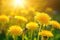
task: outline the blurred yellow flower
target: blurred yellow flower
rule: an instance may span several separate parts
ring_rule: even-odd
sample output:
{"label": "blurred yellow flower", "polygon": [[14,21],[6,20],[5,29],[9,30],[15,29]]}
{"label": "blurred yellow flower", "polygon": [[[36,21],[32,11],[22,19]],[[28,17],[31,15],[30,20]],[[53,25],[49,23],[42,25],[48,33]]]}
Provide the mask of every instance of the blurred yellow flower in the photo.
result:
{"label": "blurred yellow flower", "polygon": [[15,20],[16,18],[18,22],[28,22],[28,21],[25,17],[21,16],[15,16]]}
{"label": "blurred yellow flower", "polygon": [[60,29],[60,24],[56,21],[50,21],[51,25],[55,28]]}
{"label": "blurred yellow flower", "polygon": [[40,13],[36,15],[35,18],[36,20],[40,22],[40,24],[47,25],[50,23],[51,18],[48,14],[44,13]]}
{"label": "blurred yellow flower", "polygon": [[43,36],[52,37],[53,37],[53,35],[51,31],[45,30],[41,30],[43,31],[39,32],[39,35]]}
{"label": "blurred yellow flower", "polygon": [[32,30],[36,29],[38,26],[39,25],[35,22],[29,22],[26,26],[27,29]]}
{"label": "blurred yellow flower", "polygon": [[20,35],[22,32],[23,31],[21,27],[16,25],[10,27],[9,28],[8,32],[12,35],[16,36],[20,36]]}
{"label": "blurred yellow flower", "polygon": [[9,17],[5,15],[0,15],[0,22],[8,22],[9,21]]}

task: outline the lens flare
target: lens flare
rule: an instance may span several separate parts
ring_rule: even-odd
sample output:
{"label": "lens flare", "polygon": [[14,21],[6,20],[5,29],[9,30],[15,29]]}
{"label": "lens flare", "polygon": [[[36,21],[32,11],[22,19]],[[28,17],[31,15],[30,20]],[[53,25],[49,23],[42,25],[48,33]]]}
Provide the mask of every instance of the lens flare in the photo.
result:
{"label": "lens flare", "polygon": [[13,0],[11,5],[15,7],[21,7],[19,8],[23,7],[21,8],[25,7],[26,1],[24,0]]}

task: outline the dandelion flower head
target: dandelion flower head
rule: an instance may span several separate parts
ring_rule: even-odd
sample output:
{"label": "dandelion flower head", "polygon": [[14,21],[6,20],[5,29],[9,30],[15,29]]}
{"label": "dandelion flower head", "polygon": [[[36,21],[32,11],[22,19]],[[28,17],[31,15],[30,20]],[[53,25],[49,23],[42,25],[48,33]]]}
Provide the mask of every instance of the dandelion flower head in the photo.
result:
{"label": "dandelion flower head", "polygon": [[0,15],[0,22],[8,22],[9,21],[9,17],[5,15]]}
{"label": "dandelion flower head", "polygon": [[52,21],[50,22],[53,27],[59,29],[60,29],[60,24],[56,21]]}
{"label": "dandelion flower head", "polygon": [[35,18],[36,20],[40,22],[40,24],[47,25],[50,23],[51,18],[48,14],[44,13],[40,13],[36,15]]}
{"label": "dandelion flower head", "polygon": [[19,26],[15,25],[10,27],[9,28],[8,32],[12,35],[19,36],[22,32],[22,28]]}
{"label": "dandelion flower head", "polygon": [[30,29],[28,30],[33,30],[37,28],[38,26],[39,25],[35,22],[29,22],[26,26],[26,28]]}
{"label": "dandelion flower head", "polygon": [[19,20],[17,21],[20,22],[27,22],[28,21],[25,17],[21,16],[15,16],[15,19]]}
{"label": "dandelion flower head", "polygon": [[53,37],[53,35],[51,31],[45,30],[41,30],[43,31],[39,32],[39,35],[49,37]]}

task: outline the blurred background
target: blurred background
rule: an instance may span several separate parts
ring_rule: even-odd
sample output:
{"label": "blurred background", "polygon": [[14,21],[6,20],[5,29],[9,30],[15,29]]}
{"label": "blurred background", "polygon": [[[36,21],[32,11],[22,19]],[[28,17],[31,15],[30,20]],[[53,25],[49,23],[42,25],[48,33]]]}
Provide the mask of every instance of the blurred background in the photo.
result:
{"label": "blurred background", "polygon": [[[10,12],[14,12],[15,10],[15,14],[17,10],[19,10],[18,13],[22,11],[23,10],[29,10],[34,11],[32,10],[42,12],[47,12],[48,14],[48,11],[50,15],[54,15],[53,14],[58,17],[54,19],[56,19],[59,21],[60,21],[60,20],[58,20],[59,18],[60,19],[59,17],[60,13],[60,0],[22,0],[25,1],[20,3],[20,5],[18,1],[20,0],[16,1],[17,0],[13,1],[15,0],[0,0],[0,14],[4,14],[9,15],[10,13],[13,14]],[[17,6],[17,4],[18,4],[18,5]],[[18,6],[19,5],[21,6]]]}

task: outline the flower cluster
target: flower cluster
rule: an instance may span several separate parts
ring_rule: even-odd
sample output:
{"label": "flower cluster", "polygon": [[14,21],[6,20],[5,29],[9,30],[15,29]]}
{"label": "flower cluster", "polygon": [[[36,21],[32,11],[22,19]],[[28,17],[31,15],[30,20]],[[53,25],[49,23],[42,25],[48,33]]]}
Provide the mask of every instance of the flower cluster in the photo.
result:
{"label": "flower cluster", "polygon": [[[41,39],[42,37],[44,38],[44,37],[48,37],[49,38],[50,37],[51,38],[51,37],[54,37],[53,32],[52,32],[53,30],[50,30],[51,29],[53,28],[54,29],[54,28],[60,29],[60,23],[58,21],[52,20],[52,18],[47,13],[39,13],[39,12],[36,12],[34,16],[33,15],[31,15],[32,17],[31,18],[33,18],[31,19],[29,18],[30,16],[28,16],[28,18],[24,16],[21,15],[19,17],[18,15],[15,15],[15,16],[11,16],[12,18],[11,18],[12,20],[9,19],[9,16],[6,16],[6,15],[0,15],[0,22],[5,23],[5,22],[11,23],[9,24],[10,26],[6,28],[8,29],[8,32],[10,35],[16,37],[16,36],[19,36],[22,35],[23,37],[22,37],[22,40],[26,39],[24,37],[25,37],[25,35],[28,35],[29,34],[29,37],[31,36],[32,37],[32,35],[35,35],[36,34],[37,37],[38,37],[37,40],[39,40],[39,38],[41,36]],[[48,30],[48,29],[46,29],[48,25],[49,28],[51,26],[53,27]],[[30,40],[32,40],[32,38],[30,38]],[[28,19],[30,19],[30,21]],[[16,25],[15,23],[17,23]],[[37,33],[34,33],[37,32]],[[14,20],[12,21],[12,20]],[[11,25],[13,25],[11,26]],[[3,27],[2,28],[3,29]],[[15,40],[15,38],[14,39]],[[32,13],[31,13],[32,14]],[[33,19],[33,20],[32,19]],[[14,24],[14,25],[13,24]],[[5,26],[5,25],[4,25]],[[7,30],[6,30],[7,31]],[[28,30],[28,31],[27,30]],[[28,40],[29,40],[29,39]]]}
{"label": "flower cluster", "polygon": [[[55,40],[55,38],[57,38],[59,37],[57,36],[58,37],[55,37],[56,35],[55,36],[56,32],[55,32],[56,30],[59,35],[59,36],[60,37],[60,22],[59,24],[60,18],[55,17],[57,18],[54,18],[56,14],[59,14],[59,17],[60,17],[59,11],[60,11],[60,10],[55,10],[57,9],[52,7],[53,8],[49,8],[51,7],[50,3],[51,4],[50,2],[48,5],[49,7],[46,6],[47,4],[50,0],[0,0],[0,40],[50,40],[50,38],[53,40],[54,39]],[[56,1],[54,3],[52,2],[54,4],[57,4],[55,3],[57,1],[55,0]],[[60,40],[60,38],[59,39],[56,40],[59,40]],[[56,3],[59,4],[58,2]],[[56,20],[58,19],[58,21]],[[11,38],[13,39],[10,39]],[[60,2],[60,0],[59,1]]]}

